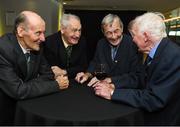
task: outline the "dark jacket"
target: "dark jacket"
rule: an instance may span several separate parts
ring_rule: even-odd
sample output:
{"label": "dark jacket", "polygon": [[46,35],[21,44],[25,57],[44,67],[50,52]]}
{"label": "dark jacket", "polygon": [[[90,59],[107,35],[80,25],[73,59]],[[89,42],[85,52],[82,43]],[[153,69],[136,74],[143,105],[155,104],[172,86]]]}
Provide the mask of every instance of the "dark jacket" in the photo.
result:
{"label": "dark jacket", "polygon": [[0,38],[0,113],[0,125],[12,125],[14,117],[15,107],[16,100],[30,98],[59,91],[58,85],[56,81],[54,81],[54,76],[48,65],[45,60],[42,54],[42,51],[36,52],[32,52],[31,59],[30,73],[27,73],[26,59],[24,54],[14,34],[6,34]]}
{"label": "dark jacket", "polygon": [[107,75],[112,78],[113,82],[120,82],[121,86],[121,88],[124,87],[135,87],[139,84],[135,84],[134,81],[135,80],[139,80],[137,75],[140,74],[140,70],[142,66],[142,55],[140,54],[139,53],[136,46],[133,42],[131,37],[127,35],[123,35],[122,41],[121,41],[115,57],[114,61],[112,60],[111,55],[111,48],[110,43],[106,40],[108,39],[103,38],[98,42],[96,50],[95,55],[88,68],[88,72],[94,73],[96,65],[97,63],[101,63],[106,64],[107,67],[106,70]]}
{"label": "dark jacket", "polygon": [[48,62],[51,66],[57,66],[63,69],[67,70],[68,75],[70,78],[74,78],[78,72],[81,72],[86,70],[87,66],[87,51],[86,42],[84,38],[80,38],[78,44],[72,46],[72,52],[71,54],[69,67],[67,67],[67,65],[66,61],[67,57],[66,50],[61,37],[61,33],[60,31],[58,32],[53,34],[47,37],[45,42],[43,43],[44,49],[44,54]]}
{"label": "dark jacket", "polygon": [[167,38],[164,38],[160,43],[157,49],[154,57],[145,75],[147,76],[146,81],[147,82],[145,88],[141,89],[115,89],[112,99],[113,100],[131,105],[135,107],[141,108],[146,110],[150,112],[154,111],[154,116],[151,117],[152,121],[149,119],[147,119],[148,122],[152,122],[151,124],[157,125],[162,123],[164,125],[173,123],[178,122],[180,123],[180,114],[177,119],[178,112],[180,112],[180,98],[179,100],[180,94],[180,48]]}
{"label": "dark jacket", "polygon": [[27,74],[26,59],[24,54],[17,40],[15,35],[11,34],[7,34],[7,35],[1,37],[0,40],[0,88],[8,95],[13,98],[18,99],[22,99],[29,98],[58,91],[58,86],[57,82],[53,80],[53,74],[45,60],[42,54],[42,50],[38,52],[32,52],[31,59],[31,67],[30,72],[31,73]]}

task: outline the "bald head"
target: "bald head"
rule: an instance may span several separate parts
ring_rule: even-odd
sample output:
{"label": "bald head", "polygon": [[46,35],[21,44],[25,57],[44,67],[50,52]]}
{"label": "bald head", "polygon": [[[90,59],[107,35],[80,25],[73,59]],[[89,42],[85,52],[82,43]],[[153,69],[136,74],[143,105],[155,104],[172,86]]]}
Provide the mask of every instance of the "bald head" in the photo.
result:
{"label": "bald head", "polygon": [[42,16],[40,16],[36,13],[32,11],[24,11],[22,12],[16,17],[14,27],[14,32],[17,33],[17,30],[18,26],[22,25],[25,26],[23,27],[27,29],[29,25],[44,24],[45,24],[44,20],[40,17]]}
{"label": "bald head", "polygon": [[14,31],[16,35],[18,41],[21,45],[24,48],[28,50],[32,50],[39,51],[40,49],[40,43],[44,41],[45,39],[45,34],[44,36],[45,30],[45,22],[39,15],[34,12],[30,11],[22,11],[17,17],[15,21],[15,26]]}

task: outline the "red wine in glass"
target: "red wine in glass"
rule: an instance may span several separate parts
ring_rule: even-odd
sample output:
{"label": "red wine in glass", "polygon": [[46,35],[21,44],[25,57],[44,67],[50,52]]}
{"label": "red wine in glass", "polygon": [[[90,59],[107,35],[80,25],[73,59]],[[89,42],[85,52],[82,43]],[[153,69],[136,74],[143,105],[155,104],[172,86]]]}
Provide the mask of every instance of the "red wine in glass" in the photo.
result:
{"label": "red wine in glass", "polygon": [[103,72],[95,72],[95,74],[96,78],[100,80],[104,80],[107,76],[107,73]]}
{"label": "red wine in glass", "polygon": [[107,70],[106,64],[97,64],[96,67],[94,74],[95,77],[96,75],[97,79],[102,80],[103,80],[107,77],[106,68]]}

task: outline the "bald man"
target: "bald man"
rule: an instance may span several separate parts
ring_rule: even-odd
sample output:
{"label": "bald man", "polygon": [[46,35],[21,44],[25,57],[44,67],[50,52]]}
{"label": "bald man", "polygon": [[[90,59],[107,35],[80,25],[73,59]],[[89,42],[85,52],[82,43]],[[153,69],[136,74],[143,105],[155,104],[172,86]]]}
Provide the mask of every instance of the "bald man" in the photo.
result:
{"label": "bald man", "polygon": [[[45,40],[44,31],[45,33],[45,21],[37,14],[33,12],[29,11],[24,11],[19,14],[15,20],[14,33],[10,33],[3,35],[0,39],[0,92],[7,96],[11,99],[15,101],[16,100],[25,99],[40,96],[51,93],[56,92],[60,90],[68,88],[69,84],[68,78],[65,76],[56,76],[55,80],[53,73],[46,62],[42,55],[41,42]],[[30,54],[26,58],[26,54]],[[0,113],[3,114],[5,113]],[[1,116],[0,119],[1,121]]]}

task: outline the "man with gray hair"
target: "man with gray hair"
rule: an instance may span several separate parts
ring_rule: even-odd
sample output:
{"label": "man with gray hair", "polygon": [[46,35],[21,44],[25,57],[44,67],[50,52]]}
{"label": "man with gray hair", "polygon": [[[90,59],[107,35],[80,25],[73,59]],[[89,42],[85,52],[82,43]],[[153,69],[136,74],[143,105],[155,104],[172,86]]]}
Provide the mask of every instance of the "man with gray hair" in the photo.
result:
{"label": "man with gray hair", "polygon": [[132,36],[134,41],[138,47],[140,51],[148,55],[146,59],[144,67],[145,71],[143,78],[145,83],[140,89],[136,89],[132,88],[126,89],[121,88],[119,83],[110,84],[106,82],[99,82],[94,85],[95,94],[102,97],[110,100],[115,101],[121,102],[135,107],[144,109],[150,112],[155,112],[146,116],[148,116],[146,120],[147,124],[156,125],[180,125],[180,115],[178,115],[180,111],[180,98],[179,100],[180,94],[180,49],[177,45],[167,38],[166,27],[162,17],[159,13],[148,12],[140,16],[139,16],[132,21],[129,26],[129,30]]}
{"label": "man with gray hair", "polygon": [[76,79],[79,83],[83,83],[89,79],[91,79],[91,80],[88,84],[88,86],[92,86],[92,85],[100,80],[99,79],[95,78],[99,76],[95,74],[96,72],[96,66],[98,66],[98,64],[103,64],[105,68],[104,69],[106,76],[104,80],[110,83],[111,82],[118,82],[124,86],[120,86],[122,87],[129,87],[128,85],[132,84],[132,79],[138,80],[136,75],[138,75],[138,71],[140,67],[141,63],[141,58],[138,52],[136,45],[132,42],[132,38],[129,36],[123,33],[123,24],[119,16],[112,14],[107,14],[103,19],[101,25],[102,31],[104,35],[104,38],[103,38],[98,42],[96,50],[95,55],[88,68],[87,72],[81,72],[77,74]]}
{"label": "man with gray hair", "polygon": [[56,76],[61,75],[68,75],[69,78],[74,78],[78,72],[80,72],[86,70],[87,64],[87,50],[86,43],[85,39],[81,37],[81,24],[80,19],[78,16],[71,14],[64,14],[61,18],[61,28],[58,32],[46,37],[46,41],[44,43],[44,54],[48,62],[51,66],[51,68]]}

